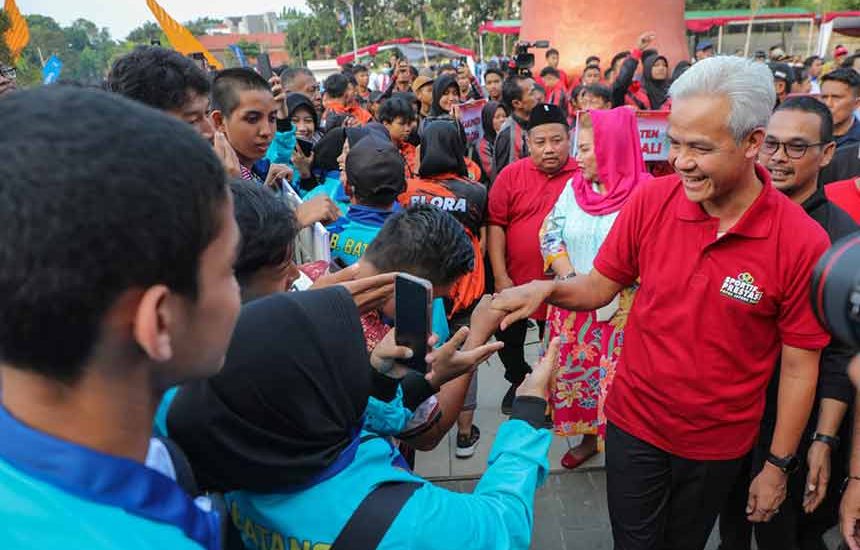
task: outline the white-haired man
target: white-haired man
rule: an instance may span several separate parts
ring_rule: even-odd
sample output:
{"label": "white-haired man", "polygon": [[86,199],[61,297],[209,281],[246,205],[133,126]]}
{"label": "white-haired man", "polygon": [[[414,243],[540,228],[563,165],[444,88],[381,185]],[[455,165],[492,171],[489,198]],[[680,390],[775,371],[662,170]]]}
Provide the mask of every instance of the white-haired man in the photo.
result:
{"label": "white-haired man", "polygon": [[785,497],[786,476],[798,463],[794,456],[814,400],[820,351],[830,339],[814,318],[808,298],[809,281],[816,261],[828,247],[827,234],[804,211],[772,186],[769,173],[755,162],[775,99],[772,75],[766,66],[732,56],[700,60],[673,84],[670,123],[670,161],[677,173],[640,187],[620,213],[590,272],[564,281],[537,281],[502,292],[493,303],[509,313],[502,327],[526,316],[543,301],[574,310],[591,310],[607,305],[620,290],[640,280],[640,287],[625,330],[625,347],[607,403],[607,492],[616,550],[673,549],[702,549],[746,453],[755,441],[765,401],[765,390],[778,356],[782,359],[777,423],[766,466],[751,484],[747,510],[750,521],[769,521]]}

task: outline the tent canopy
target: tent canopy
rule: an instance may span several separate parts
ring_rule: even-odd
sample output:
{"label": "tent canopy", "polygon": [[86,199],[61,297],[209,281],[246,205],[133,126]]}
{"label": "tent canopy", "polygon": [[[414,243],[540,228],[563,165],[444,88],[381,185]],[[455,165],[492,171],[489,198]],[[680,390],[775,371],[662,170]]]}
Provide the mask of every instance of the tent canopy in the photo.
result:
{"label": "tent canopy", "polygon": [[[357,49],[358,57],[375,56],[380,52],[395,48],[400,50],[411,63],[423,59],[425,44],[428,57],[444,56],[453,58],[462,57],[473,59],[476,55],[473,50],[434,40],[425,40],[423,45],[419,38],[401,38],[384,41]],[[342,66],[355,60],[355,52],[349,52],[337,57],[337,63]]]}
{"label": "tent canopy", "polygon": [[[838,20],[834,26],[834,32],[856,36],[860,36],[860,11],[827,12],[822,17],[813,12],[809,12],[801,8],[783,8],[763,8],[756,13],[754,21],[784,21],[799,20],[814,21],[818,23],[827,23],[834,20]],[[750,10],[720,10],[686,11],[685,16],[686,26],[689,31],[696,33],[704,33],[716,26],[723,26],[735,22],[747,22],[750,18]],[[521,20],[496,20],[486,22],[480,25],[478,33],[516,34],[520,32]]]}

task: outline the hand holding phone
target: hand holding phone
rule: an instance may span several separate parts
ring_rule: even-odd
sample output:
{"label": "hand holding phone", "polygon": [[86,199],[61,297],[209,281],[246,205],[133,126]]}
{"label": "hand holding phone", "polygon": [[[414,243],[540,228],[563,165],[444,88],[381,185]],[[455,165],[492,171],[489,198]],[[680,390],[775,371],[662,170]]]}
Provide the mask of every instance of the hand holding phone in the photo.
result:
{"label": "hand holding phone", "polygon": [[273,73],[270,58],[268,53],[261,53],[257,58],[257,68],[260,75],[267,81],[273,76]]}
{"label": "hand holding phone", "polygon": [[422,373],[426,373],[427,369],[426,358],[428,351],[428,339],[430,335],[433,297],[432,284],[427,280],[404,273],[396,275],[395,284],[395,317],[396,345],[410,348],[413,352],[413,356],[409,359],[403,361],[408,367]]}

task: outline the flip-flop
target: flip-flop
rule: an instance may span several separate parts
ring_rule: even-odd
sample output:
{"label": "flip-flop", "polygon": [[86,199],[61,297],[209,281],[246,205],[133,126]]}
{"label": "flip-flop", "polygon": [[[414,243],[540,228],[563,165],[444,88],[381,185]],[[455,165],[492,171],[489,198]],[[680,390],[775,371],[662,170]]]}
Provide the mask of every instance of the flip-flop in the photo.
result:
{"label": "flip-flop", "polygon": [[569,449],[561,459],[561,465],[566,469],[575,469],[581,465],[592,457],[597,454],[596,450],[590,454],[584,457],[577,457],[573,455],[573,449]]}

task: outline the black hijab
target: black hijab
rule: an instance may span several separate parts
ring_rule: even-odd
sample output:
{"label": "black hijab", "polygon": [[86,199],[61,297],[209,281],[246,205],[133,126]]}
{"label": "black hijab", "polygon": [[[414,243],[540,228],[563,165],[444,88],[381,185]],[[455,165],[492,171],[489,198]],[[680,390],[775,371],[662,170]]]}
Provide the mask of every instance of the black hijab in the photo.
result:
{"label": "black hijab", "polygon": [[455,173],[466,178],[468,172],[465,161],[466,147],[458,126],[455,122],[446,120],[431,120],[425,125],[421,139],[419,176],[426,177],[447,173]]}
{"label": "black hijab", "polygon": [[314,147],[314,155],[313,168],[325,171],[340,170],[337,160],[343,150],[344,141],[348,140],[351,147],[363,138],[369,135],[369,131],[364,127],[345,127],[339,126],[327,132]]}
{"label": "black hijab", "polygon": [[287,96],[286,101],[289,113],[292,114],[297,110],[305,109],[313,117],[315,131],[319,129],[319,115],[310,99],[307,98],[304,94],[298,93],[292,93]]}
{"label": "black hijab", "polygon": [[[643,59],[643,72],[642,83],[650,103],[651,109],[658,111],[668,98],[668,93],[671,83],[668,71],[668,61],[666,57],[658,54],[653,54]],[[665,61],[667,68],[667,78],[661,81],[657,81],[653,79],[652,72],[654,64],[660,60]]]}
{"label": "black hijab", "polygon": [[349,293],[343,287],[336,286],[321,290],[276,294],[251,302],[243,307],[221,372],[209,379],[186,384],[177,395],[168,414],[169,434],[187,454],[201,487],[209,491],[245,490],[268,493],[300,488],[321,480],[334,473],[332,464],[342,464],[341,453],[355,448],[370,390],[371,369],[358,312]]}
{"label": "black hijab", "polygon": [[325,171],[339,170],[337,159],[341,154],[346,136],[345,128],[341,127],[337,127],[326,132],[320,140],[315,145],[313,149],[314,155],[313,168]]}
{"label": "black hijab", "polygon": [[482,109],[481,115],[484,138],[491,142],[494,142],[496,138],[496,132],[493,125],[493,120],[498,109],[503,107],[501,103],[494,101],[489,101]]}
{"label": "black hijab", "polygon": [[432,91],[432,102],[429,114],[432,117],[437,117],[451,114],[440,107],[439,102],[445,91],[450,88],[456,89],[459,98],[459,85],[458,85],[455,77],[448,75],[443,75],[434,80]]}

